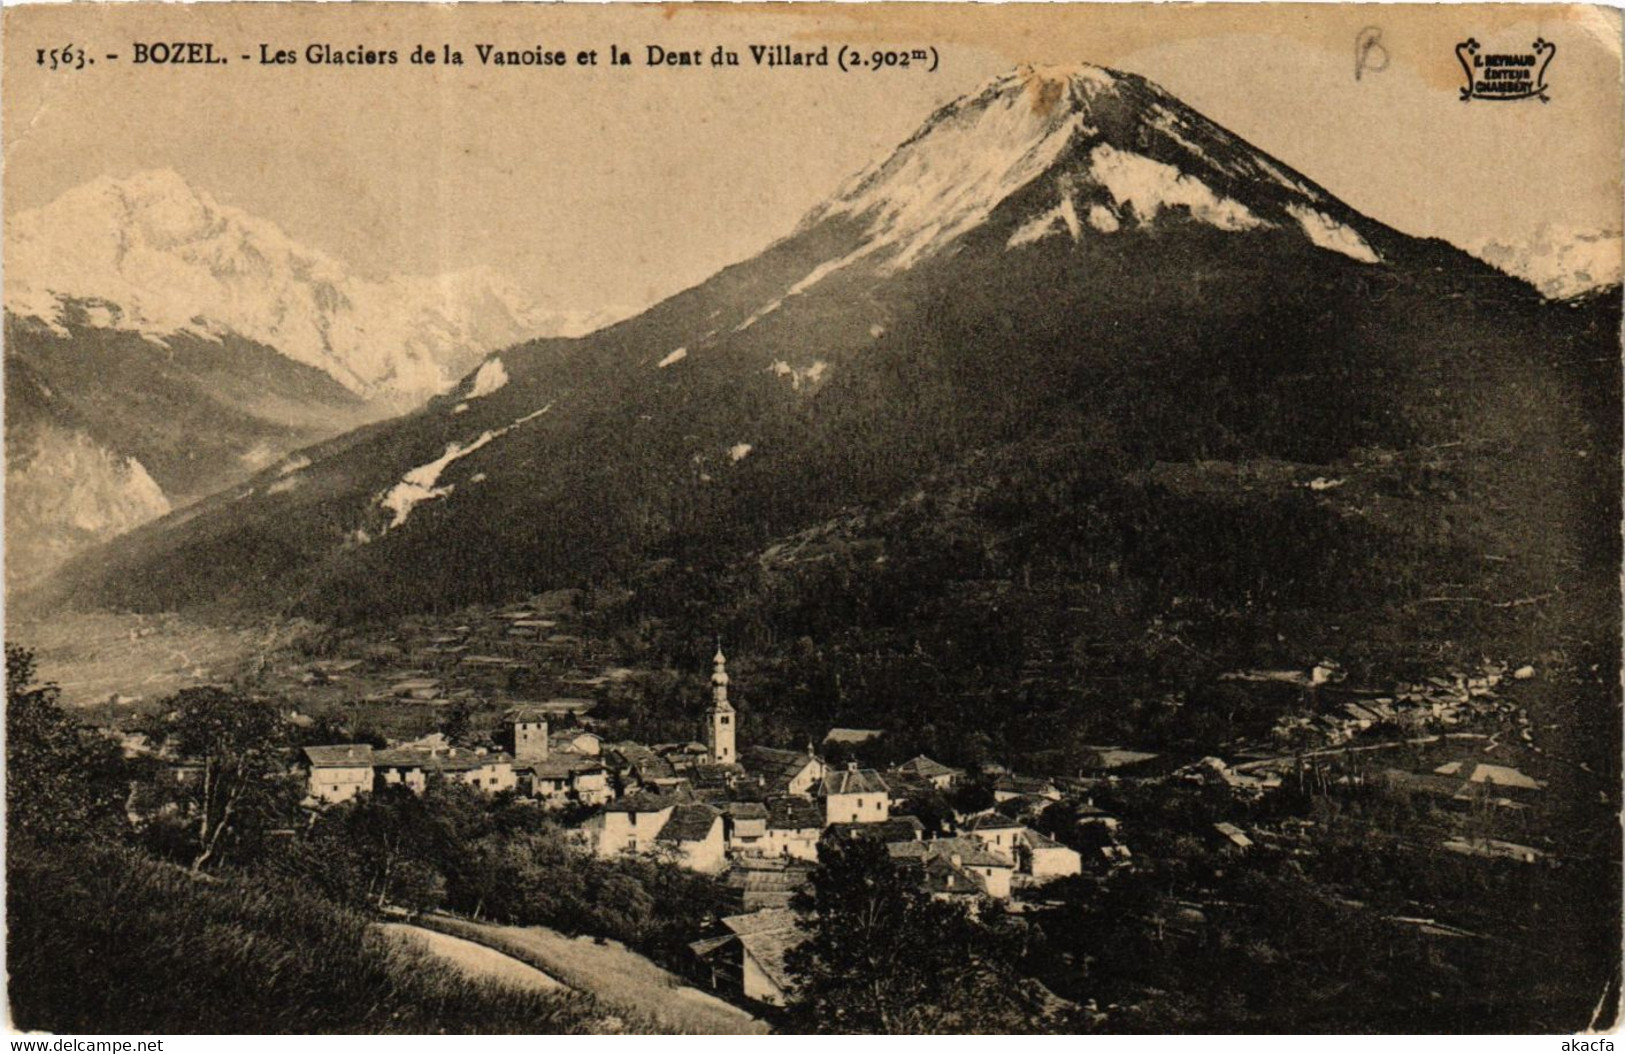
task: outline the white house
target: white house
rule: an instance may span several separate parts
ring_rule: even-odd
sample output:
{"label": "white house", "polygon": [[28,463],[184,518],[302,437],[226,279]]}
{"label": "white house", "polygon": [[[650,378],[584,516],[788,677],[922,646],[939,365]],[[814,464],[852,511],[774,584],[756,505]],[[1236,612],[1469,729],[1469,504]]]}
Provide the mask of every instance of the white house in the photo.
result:
{"label": "white house", "polygon": [[624,851],[648,851],[654,847],[656,838],[672,815],[676,804],[672,799],[652,794],[636,794],[610,804],[587,823],[595,842],[595,853],[601,857],[612,857]]}
{"label": "white house", "polygon": [[742,948],[741,973],[743,994],[748,998],[775,1006],[785,1006],[792,989],[792,981],[784,965],[785,953],[806,939],[807,934],[797,926],[795,913],[787,909],[770,909],[746,915],[724,917],[722,921],[724,926],[735,933]]}
{"label": "white house", "polygon": [[667,821],[655,836],[657,846],[674,852],[677,863],[692,870],[707,874],[719,874],[727,867],[723,817],[720,812],[708,805],[701,803],[675,805]]}
{"label": "white house", "polygon": [[1051,879],[1080,874],[1082,870],[1080,853],[1034,830],[1023,828],[1015,855],[1020,869],[1038,882],[1043,882]]}
{"label": "white house", "polygon": [[372,757],[372,767],[379,783],[385,786],[403,785],[417,793],[423,793],[431,776],[438,774],[449,782],[460,782],[488,794],[516,790],[517,782],[512,756],[504,752],[486,752],[457,748],[439,750],[409,747],[375,752]]}
{"label": "white house", "polygon": [[889,789],[883,778],[872,769],[859,769],[854,761],[846,770],[826,773],[821,783],[821,794],[824,799],[826,825],[836,823],[879,823],[888,819],[890,807]]}
{"label": "white house", "polygon": [[1011,895],[1011,883],[1015,868],[1014,860],[1008,855],[994,851],[973,838],[942,838],[929,843],[933,856],[947,860],[956,867],[974,876],[989,898],[1008,900]]}
{"label": "white house", "polygon": [[970,818],[961,825],[962,832],[993,850],[1013,857],[1022,835],[1027,828],[1019,821],[998,813],[985,813]]}
{"label": "white house", "polygon": [[767,838],[769,813],[765,804],[757,802],[739,802],[724,806],[729,851],[736,854],[758,856],[762,854]]}
{"label": "white house", "polygon": [[896,770],[906,775],[917,777],[930,783],[939,790],[948,790],[965,775],[964,771],[944,765],[922,754],[899,765]]}
{"label": "white house", "polygon": [[308,773],[308,795],[317,801],[333,805],[372,791],[374,781],[373,750],[370,744],[340,744],[306,747],[302,752],[304,765]]}
{"label": "white house", "polygon": [[761,843],[761,851],[763,856],[788,858],[817,862],[817,845],[824,827],[824,813],[817,803],[797,795],[769,799],[766,831]]}

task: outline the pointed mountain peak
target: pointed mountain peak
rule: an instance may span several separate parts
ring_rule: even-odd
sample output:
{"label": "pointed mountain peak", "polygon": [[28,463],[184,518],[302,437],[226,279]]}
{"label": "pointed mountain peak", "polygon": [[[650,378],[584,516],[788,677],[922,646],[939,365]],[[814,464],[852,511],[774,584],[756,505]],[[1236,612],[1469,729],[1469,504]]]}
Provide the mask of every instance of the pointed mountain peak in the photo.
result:
{"label": "pointed mountain peak", "polygon": [[[1087,64],[1063,66],[1019,66],[940,108],[887,158],[854,177],[804,220],[801,229],[842,217],[863,223],[865,246],[832,269],[871,255],[887,270],[905,269],[1000,214],[1011,221],[1011,246],[1027,244],[1052,233],[1112,235],[1125,229],[1187,219],[1232,231],[1281,227],[1296,230],[1314,245],[1372,263],[1379,258],[1354,225],[1358,215],[1304,178],[1140,76]],[[1000,207],[1019,196],[1024,204],[1013,210]]]}
{"label": "pointed mountain peak", "polygon": [[1129,76],[1098,65],[1081,63],[1069,65],[1022,65],[987,82],[979,89],[946,108],[983,103],[995,99],[1018,99],[1026,102],[1035,115],[1041,118],[1088,108],[1098,97],[1115,95]]}

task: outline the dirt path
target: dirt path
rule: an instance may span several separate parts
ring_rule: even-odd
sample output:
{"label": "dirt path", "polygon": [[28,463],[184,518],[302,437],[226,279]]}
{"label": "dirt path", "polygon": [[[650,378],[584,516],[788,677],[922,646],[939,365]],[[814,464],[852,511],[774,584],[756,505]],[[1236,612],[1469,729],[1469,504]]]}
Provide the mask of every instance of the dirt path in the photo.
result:
{"label": "dirt path", "polygon": [[432,954],[451,962],[472,978],[494,981],[529,990],[560,991],[565,987],[557,980],[531,965],[479,943],[437,931],[400,923],[381,923],[380,928],[392,937],[404,943],[409,942],[425,948]]}
{"label": "dirt path", "polygon": [[571,938],[544,927],[498,926],[438,915],[424,919],[426,923],[446,933],[471,939],[545,971],[565,984],[647,1019],[663,1032],[697,1034],[767,1034],[769,1026],[739,1008],[689,985],[643,956],[612,940],[601,944],[590,938]]}

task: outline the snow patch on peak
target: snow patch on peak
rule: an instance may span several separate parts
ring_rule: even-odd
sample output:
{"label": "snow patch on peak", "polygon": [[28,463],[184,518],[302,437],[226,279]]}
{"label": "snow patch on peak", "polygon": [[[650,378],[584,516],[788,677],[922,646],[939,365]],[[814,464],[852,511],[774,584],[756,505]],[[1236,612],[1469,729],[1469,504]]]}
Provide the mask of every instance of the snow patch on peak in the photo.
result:
{"label": "snow patch on peak", "polygon": [[686,347],[679,347],[662,358],[657,364],[657,368],[663,369],[673,365],[685,359],[688,353]]}
{"label": "snow patch on peak", "polygon": [[1357,232],[1322,212],[1291,203],[1285,209],[1300,225],[1311,242],[1320,248],[1338,252],[1364,263],[1380,263],[1380,258]]}
{"label": "snow patch on peak", "polygon": [[869,245],[861,254],[889,250],[887,270],[905,269],[984,221],[998,204],[1047,170],[1077,136],[1094,134],[1077,102],[1115,88],[1115,77],[1094,67],[1036,70],[1028,67],[991,82],[987,87],[940,110],[920,131],[880,165],[860,174],[829,202],[806,217],[803,229],[826,217],[845,216],[866,220]]}
{"label": "snow patch on peak", "polygon": [[257,472],[274,463],[278,456],[275,450],[267,443],[262,441],[238,455],[238,462],[251,471]]}
{"label": "snow patch on peak", "polygon": [[1006,245],[1007,250],[1037,241],[1053,233],[1058,233],[1064,229],[1075,243],[1082,238],[1082,226],[1071,196],[1063,196],[1060,204],[1025,223],[1013,233]]}
{"label": "snow patch on peak", "polygon": [[474,377],[473,384],[467,396],[471,399],[487,396],[509,384],[509,376],[500,358],[493,356],[482,364]]}
{"label": "snow patch on peak", "polygon": [[729,448],[728,453],[731,461],[738,462],[742,460],[752,452],[753,448],[751,444],[747,443],[737,443]]}
{"label": "snow patch on peak", "polygon": [[47,423],[29,435],[8,437],[5,520],[7,557],[5,572],[10,586],[37,580],[90,543],[104,541],[171,512],[170,502],[139,460],[103,446],[83,432]]}
{"label": "snow patch on peak", "polygon": [[1192,218],[1224,230],[1237,231],[1269,226],[1240,202],[1220,196],[1197,178],[1183,173],[1176,167],[1133,152],[1120,150],[1102,142],[1089,154],[1092,174],[1119,205],[1129,207],[1142,224],[1152,223],[1163,209],[1182,207],[1188,209]]}

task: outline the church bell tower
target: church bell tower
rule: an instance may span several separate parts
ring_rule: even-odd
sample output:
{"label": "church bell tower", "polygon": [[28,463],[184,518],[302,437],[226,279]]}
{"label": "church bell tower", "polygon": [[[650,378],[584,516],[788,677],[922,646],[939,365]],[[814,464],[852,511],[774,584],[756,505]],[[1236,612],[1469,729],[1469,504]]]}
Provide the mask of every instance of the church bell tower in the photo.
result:
{"label": "church bell tower", "polygon": [[729,676],[726,671],[726,660],[719,642],[714,659],[714,670],[711,677],[712,693],[712,702],[707,711],[706,736],[712,762],[718,764],[733,764],[736,760],[735,736],[736,732],[736,713],[728,701]]}

